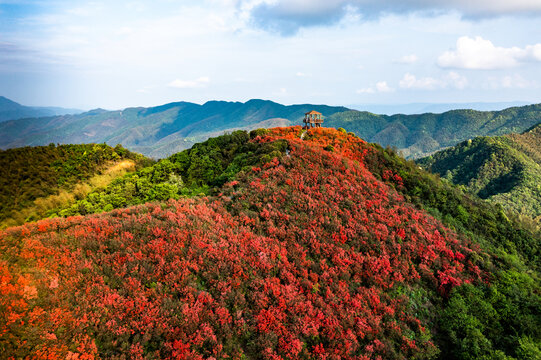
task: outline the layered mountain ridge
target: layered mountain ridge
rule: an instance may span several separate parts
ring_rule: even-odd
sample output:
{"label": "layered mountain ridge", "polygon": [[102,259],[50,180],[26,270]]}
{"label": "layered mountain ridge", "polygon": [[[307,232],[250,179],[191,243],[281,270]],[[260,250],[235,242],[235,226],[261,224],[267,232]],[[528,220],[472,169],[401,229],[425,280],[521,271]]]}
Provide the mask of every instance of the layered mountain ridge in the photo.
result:
{"label": "layered mountain ridge", "polygon": [[42,145],[53,143],[106,143],[112,146],[120,144],[129,149],[154,158],[162,158],[191,147],[195,143],[232,131],[295,125],[301,124],[304,112],[315,110],[320,112],[326,117],[324,126],[344,128],[355,133],[368,141],[397,148],[408,158],[422,157],[477,136],[491,136],[523,131],[541,121],[541,104],[510,108],[500,111],[453,110],[441,114],[397,115],[387,116],[360,111],[350,110],[345,107],[307,104],[286,106],[271,101],[255,99],[245,102],[210,101],[202,105],[186,102],[177,102],[149,108],[130,108],[116,111],[94,110],[81,114],[43,118],[23,119],[0,123],[0,148]]}
{"label": "layered mountain ridge", "polygon": [[324,105],[296,105],[286,106],[269,101],[259,100],[250,100],[245,103],[220,101],[210,101],[202,105],[185,102],[177,102],[151,108],[130,108],[119,111],[106,111],[99,109],[78,115],[13,121],[0,125],[0,129],[5,135],[0,144],[1,147],[17,147],[25,145],[44,145],[50,143],[99,143],[104,142],[115,145],[119,143],[134,151],[140,152],[148,156],[161,158],[191,147],[194,143],[237,129],[251,130],[256,128],[288,125],[301,119],[308,110],[315,109],[327,116],[348,109],[341,107],[332,107]]}
{"label": "layered mountain ridge", "polygon": [[82,110],[59,108],[61,107],[36,107],[24,106],[2,96],[0,96],[0,122],[25,118],[30,118],[61,115],[82,113]]}

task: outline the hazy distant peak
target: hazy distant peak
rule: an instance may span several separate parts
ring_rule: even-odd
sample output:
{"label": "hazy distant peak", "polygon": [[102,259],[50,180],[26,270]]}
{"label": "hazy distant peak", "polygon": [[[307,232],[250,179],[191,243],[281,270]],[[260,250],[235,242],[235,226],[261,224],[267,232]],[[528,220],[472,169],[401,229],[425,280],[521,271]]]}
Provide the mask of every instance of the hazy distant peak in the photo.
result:
{"label": "hazy distant peak", "polygon": [[25,118],[43,117],[50,116],[70,114],[81,113],[82,111],[75,109],[68,109],[56,107],[31,107],[22,105],[3,96],[0,96],[0,122]]}

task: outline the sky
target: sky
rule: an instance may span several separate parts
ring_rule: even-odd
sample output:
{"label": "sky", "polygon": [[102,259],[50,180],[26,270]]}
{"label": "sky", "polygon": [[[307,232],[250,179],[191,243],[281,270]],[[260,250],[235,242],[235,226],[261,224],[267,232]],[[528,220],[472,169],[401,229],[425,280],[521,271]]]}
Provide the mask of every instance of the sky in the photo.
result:
{"label": "sky", "polygon": [[270,99],[284,104],[303,103],[322,103],[332,105],[373,104],[504,102],[510,101],[541,102],[541,0],[180,0],[125,1],[49,0],[0,0],[0,94],[25,105],[118,109],[134,106],[153,106],[175,101],[205,102],[211,100],[246,101],[253,98]]}

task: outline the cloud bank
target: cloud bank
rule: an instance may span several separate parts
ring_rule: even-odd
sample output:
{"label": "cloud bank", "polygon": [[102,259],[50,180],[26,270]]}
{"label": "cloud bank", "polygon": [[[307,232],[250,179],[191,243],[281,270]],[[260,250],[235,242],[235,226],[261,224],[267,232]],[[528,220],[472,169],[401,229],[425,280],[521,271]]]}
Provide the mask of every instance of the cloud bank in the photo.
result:
{"label": "cloud bank", "polygon": [[[541,1],[536,0],[400,0],[264,0],[251,8],[251,15],[254,22],[259,27],[286,35],[294,34],[299,28],[304,27],[333,24],[339,21],[349,12],[357,13],[365,19],[377,18],[383,15],[392,14],[427,13],[439,13],[455,11],[468,18],[486,18],[510,15],[541,16]],[[251,2],[246,0],[241,3]]]}
{"label": "cloud bank", "polygon": [[507,48],[495,46],[491,41],[479,37],[471,38],[466,36],[458,38],[455,50],[444,52],[438,59],[438,66],[445,68],[450,68],[487,70],[507,68],[516,66],[523,62],[534,61],[541,61],[541,44],[529,45],[524,48],[514,47]]}

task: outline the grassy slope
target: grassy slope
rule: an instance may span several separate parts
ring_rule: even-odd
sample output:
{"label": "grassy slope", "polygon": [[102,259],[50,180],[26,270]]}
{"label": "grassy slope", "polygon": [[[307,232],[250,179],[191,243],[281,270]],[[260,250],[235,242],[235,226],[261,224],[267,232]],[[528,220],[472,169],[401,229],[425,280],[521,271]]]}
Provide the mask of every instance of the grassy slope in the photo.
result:
{"label": "grassy slope", "polygon": [[468,190],[493,203],[500,204],[505,208],[522,215],[541,220],[541,125],[538,125],[521,134],[513,134],[497,137],[483,137],[469,140],[449,149],[437,153],[432,156],[420,160],[419,164],[433,172],[437,173],[456,184],[465,186]]}
{"label": "grassy slope", "polygon": [[114,148],[101,144],[87,144],[83,145],[70,145],[16,148],[0,152],[0,166],[3,170],[0,177],[0,227],[12,226],[45,217],[51,209],[60,206],[65,206],[79,198],[84,197],[92,188],[103,186],[117,176],[141,166],[145,161],[141,155],[132,153],[119,146]]}

